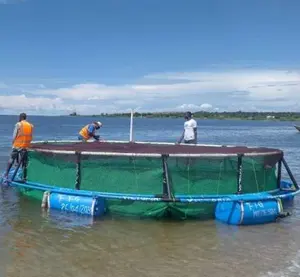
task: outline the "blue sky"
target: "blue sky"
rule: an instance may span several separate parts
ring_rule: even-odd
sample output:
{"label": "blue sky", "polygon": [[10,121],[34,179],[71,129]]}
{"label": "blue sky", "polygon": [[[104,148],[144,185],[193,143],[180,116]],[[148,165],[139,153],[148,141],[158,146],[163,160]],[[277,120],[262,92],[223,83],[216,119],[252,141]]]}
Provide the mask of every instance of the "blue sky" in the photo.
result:
{"label": "blue sky", "polygon": [[82,114],[125,111],[134,107],[140,111],[185,110],[275,110],[300,110],[300,53],[299,18],[300,0],[251,0],[202,0],[106,0],[0,0],[0,113],[16,113],[23,111],[33,114],[63,114],[75,110]]}

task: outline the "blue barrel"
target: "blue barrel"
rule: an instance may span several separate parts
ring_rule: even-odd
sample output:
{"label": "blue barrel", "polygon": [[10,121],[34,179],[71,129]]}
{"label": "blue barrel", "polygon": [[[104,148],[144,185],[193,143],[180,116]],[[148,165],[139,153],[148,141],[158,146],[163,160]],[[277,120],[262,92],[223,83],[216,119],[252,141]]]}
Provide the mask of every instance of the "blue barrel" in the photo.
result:
{"label": "blue barrel", "polygon": [[51,193],[48,198],[48,209],[56,209],[62,211],[71,212],[85,215],[96,216],[102,216],[105,212],[105,200],[100,197],[78,196],[56,193]]}
{"label": "blue barrel", "polygon": [[281,199],[270,199],[272,200],[254,201],[250,201],[236,202],[238,201],[230,202],[220,202],[216,205],[215,214],[216,219],[222,222],[233,225],[250,225],[267,223],[274,222],[282,211]]}

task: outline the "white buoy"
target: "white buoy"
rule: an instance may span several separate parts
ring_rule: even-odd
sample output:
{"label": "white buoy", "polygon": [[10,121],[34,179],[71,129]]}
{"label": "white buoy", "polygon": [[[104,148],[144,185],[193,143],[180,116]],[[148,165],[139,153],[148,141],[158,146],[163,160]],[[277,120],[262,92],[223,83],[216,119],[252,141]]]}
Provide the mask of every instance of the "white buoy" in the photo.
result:
{"label": "white buoy", "polygon": [[134,141],[133,140],[133,109],[131,109],[131,113],[130,124],[130,142]]}

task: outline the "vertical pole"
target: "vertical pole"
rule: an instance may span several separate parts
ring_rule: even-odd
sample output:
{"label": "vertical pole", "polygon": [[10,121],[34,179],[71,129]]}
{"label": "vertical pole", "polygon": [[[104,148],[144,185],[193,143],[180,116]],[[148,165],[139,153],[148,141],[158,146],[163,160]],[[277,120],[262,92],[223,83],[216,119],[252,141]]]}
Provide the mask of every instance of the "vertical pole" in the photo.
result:
{"label": "vertical pole", "polygon": [[167,160],[167,155],[162,155],[162,159],[163,173],[163,196],[168,197],[166,198],[171,199],[171,194],[170,183],[168,171]]}
{"label": "vertical pole", "polygon": [[80,190],[81,178],[81,154],[82,153],[78,152],[76,154],[76,175],[75,188],[76,190]]}
{"label": "vertical pole", "polygon": [[296,180],[295,179],[287,163],[283,157],[282,160],[282,161],[285,168],[290,178],[293,183],[293,184],[298,191],[299,187]]}
{"label": "vertical pole", "polygon": [[131,109],[130,125],[130,142],[134,141],[133,140],[133,109]]}
{"label": "vertical pole", "polygon": [[242,160],[243,154],[238,154],[238,158],[237,171],[237,194],[241,194],[242,192],[242,173],[243,169],[242,164]]}
{"label": "vertical pole", "polygon": [[163,180],[163,195],[166,196],[168,194],[167,183],[166,173],[164,161],[165,159],[165,155],[162,155],[162,160],[163,174],[162,173]]}
{"label": "vertical pole", "polygon": [[282,160],[281,158],[278,162],[277,167],[277,187],[279,190],[281,186],[281,182],[282,168]]}
{"label": "vertical pole", "polygon": [[[26,149],[26,153],[25,151],[23,158],[23,163],[22,167],[24,168],[22,170],[23,174],[23,178],[22,178],[25,183],[27,180],[27,175],[28,159],[29,159],[28,155],[28,151]],[[26,163],[25,161],[26,159]]]}

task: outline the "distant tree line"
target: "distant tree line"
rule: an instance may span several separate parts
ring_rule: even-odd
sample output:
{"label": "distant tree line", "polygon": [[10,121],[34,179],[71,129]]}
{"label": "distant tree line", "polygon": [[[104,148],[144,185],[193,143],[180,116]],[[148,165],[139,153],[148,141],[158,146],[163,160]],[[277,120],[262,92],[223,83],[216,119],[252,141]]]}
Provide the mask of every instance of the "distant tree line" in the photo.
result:
{"label": "distant tree line", "polygon": [[[199,119],[220,119],[218,120],[227,119],[231,119],[252,120],[286,120],[291,121],[300,120],[300,112],[245,112],[241,111],[233,112],[214,112],[198,111],[193,113],[193,117]],[[183,118],[183,112],[157,112],[153,113],[147,112],[143,113],[135,112],[133,117],[154,118]],[[98,115],[91,115],[94,117],[130,117],[131,114],[129,113],[111,113],[113,114],[106,113],[102,113]],[[79,116],[77,113],[73,113],[69,116]]]}

